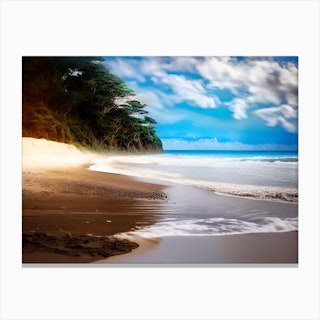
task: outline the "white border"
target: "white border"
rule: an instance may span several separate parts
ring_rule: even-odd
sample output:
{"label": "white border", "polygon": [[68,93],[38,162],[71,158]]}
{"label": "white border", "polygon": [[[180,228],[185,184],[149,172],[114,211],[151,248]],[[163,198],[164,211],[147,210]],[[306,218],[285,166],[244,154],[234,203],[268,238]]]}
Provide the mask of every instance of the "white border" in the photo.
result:
{"label": "white border", "polygon": [[[319,1],[157,1],[27,1],[1,1],[1,317],[5,319],[320,319],[319,307],[319,162]],[[21,57],[27,55],[299,55],[299,184],[299,268],[133,268],[22,268],[21,261],[21,91]]]}

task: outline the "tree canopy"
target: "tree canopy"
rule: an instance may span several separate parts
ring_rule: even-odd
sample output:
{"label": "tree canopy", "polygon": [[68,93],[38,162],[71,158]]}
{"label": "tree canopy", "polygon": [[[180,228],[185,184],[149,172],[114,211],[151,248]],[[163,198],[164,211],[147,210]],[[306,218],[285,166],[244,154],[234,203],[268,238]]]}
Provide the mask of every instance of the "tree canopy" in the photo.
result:
{"label": "tree canopy", "polygon": [[103,63],[103,57],[22,57],[22,88],[23,92],[22,119],[22,130],[23,136],[39,138],[44,138],[55,141],[75,144],[95,150],[130,151],[162,151],[162,143],[156,134],[155,127],[156,121],[150,117],[146,115],[145,105],[135,99],[135,94],[121,79],[111,72]]}

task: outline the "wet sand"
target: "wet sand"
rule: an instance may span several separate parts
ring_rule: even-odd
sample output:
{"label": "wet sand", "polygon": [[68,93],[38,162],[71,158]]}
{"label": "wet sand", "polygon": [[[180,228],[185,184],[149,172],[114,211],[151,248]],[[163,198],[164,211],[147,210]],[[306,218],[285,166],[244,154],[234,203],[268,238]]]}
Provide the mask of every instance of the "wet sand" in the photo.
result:
{"label": "wet sand", "polygon": [[105,260],[96,261],[95,263],[101,263],[139,265],[179,265],[192,266],[196,265],[235,264],[298,264],[298,232],[280,232],[276,233],[267,233],[245,234],[214,236],[180,236],[166,237],[158,240],[157,245],[152,246],[152,239],[134,238],[130,239],[139,244],[139,248],[129,253],[119,256],[111,257]]}
{"label": "wet sand", "polygon": [[[89,262],[105,257],[130,251],[137,246],[126,240],[121,241],[111,236],[118,233],[133,230],[137,227],[152,224],[158,219],[159,207],[166,197],[161,190],[162,186],[134,181],[128,177],[90,171],[84,166],[80,167],[59,168],[40,170],[28,170],[23,172],[22,230],[24,238],[23,245],[23,263],[30,263],[48,262],[52,263],[75,262]],[[101,238],[100,247],[106,246],[106,242],[111,243],[115,248],[101,251],[98,247],[97,237]],[[69,257],[73,256],[73,260]]]}

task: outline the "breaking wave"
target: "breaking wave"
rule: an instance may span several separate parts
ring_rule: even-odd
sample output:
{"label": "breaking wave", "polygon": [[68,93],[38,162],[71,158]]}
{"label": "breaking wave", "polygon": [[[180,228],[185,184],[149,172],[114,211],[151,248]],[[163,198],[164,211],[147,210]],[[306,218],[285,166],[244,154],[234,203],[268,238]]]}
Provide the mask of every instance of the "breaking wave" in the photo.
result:
{"label": "breaking wave", "polygon": [[249,220],[230,219],[222,218],[196,219],[188,219],[182,220],[170,219],[166,219],[151,226],[136,229],[137,230],[126,233],[118,234],[118,236],[137,236],[145,238],[149,238],[175,236],[187,236],[228,235],[236,234],[257,233],[284,232],[294,231],[298,230],[298,217],[291,218],[289,217],[284,218],[274,217],[263,217],[261,218],[256,218]]}

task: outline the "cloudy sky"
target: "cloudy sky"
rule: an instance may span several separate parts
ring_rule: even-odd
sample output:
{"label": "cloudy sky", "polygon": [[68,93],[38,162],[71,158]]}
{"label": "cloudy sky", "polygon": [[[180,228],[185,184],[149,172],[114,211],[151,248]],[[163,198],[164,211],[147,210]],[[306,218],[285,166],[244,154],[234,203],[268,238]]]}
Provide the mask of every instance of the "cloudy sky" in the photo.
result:
{"label": "cloudy sky", "polygon": [[297,150],[298,128],[298,57],[105,57],[105,64],[111,71],[124,80],[137,94],[136,99],[146,104],[149,115],[157,121],[157,133],[164,145],[164,149],[224,149],[243,150],[254,149]]}

